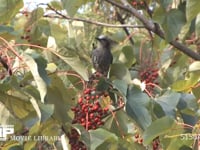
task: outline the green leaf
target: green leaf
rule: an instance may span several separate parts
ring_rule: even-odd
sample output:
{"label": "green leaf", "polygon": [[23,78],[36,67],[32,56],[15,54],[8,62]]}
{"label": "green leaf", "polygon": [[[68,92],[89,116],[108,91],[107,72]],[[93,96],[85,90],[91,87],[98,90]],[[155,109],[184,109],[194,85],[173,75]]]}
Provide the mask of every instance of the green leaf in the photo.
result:
{"label": "green leaf", "polygon": [[134,51],[132,46],[124,46],[121,51],[121,54],[119,56],[119,60],[120,62],[125,64],[127,68],[130,68],[136,61],[135,57],[134,56]]}
{"label": "green leaf", "polygon": [[91,139],[90,134],[82,125],[78,124],[73,124],[72,128],[73,126],[74,130],[75,128],[76,130],[80,135],[80,140],[85,143],[85,144],[88,150],[89,148],[90,150],[91,143]]}
{"label": "green leaf", "polygon": [[194,88],[193,87],[192,92],[196,98],[196,99],[200,99],[200,91],[199,93],[200,89],[200,86]]}
{"label": "green leaf", "polygon": [[83,84],[80,77],[81,77],[79,74],[73,71],[68,71],[68,73],[67,77],[70,82],[71,82],[74,87],[80,90],[84,89],[83,88]]}
{"label": "green leaf", "polygon": [[64,8],[66,9],[68,15],[72,17],[74,16],[77,11],[80,7],[82,5],[86,2],[88,1],[84,0],[72,0],[74,1],[70,0],[61,0],[62,3]]}
{"label": "green leaf", "polygon": [[134,129],[135,125],[134,124],[127,115],[123,110],[120,110],[116,112],[115,116],[111,116],[105,120],[104,128],[105,126],[110,132],[114,133],[118,136],[120,137],[123,133],[123,136],[129,136],[129,134],[134,134]]}
{"label": "green leaf", "polygon": [[[183,94],[185,93],[181,94],[181,97],[179,102],[177,106],[178,109],[181,115],[183,122],[186,124],[193,126],[196,124],[197,120],[198,120],[196,116],[198,112],[199,107],[195,97],[193,96],[195,95],[189,94]],[[186,130],[191,132],[191,130],[193,129],[189,128]]]}
{"label": "green leaf", "polygon": [[40,122],[41,120],[41,112],[38,105],[37,101],[32,97],[31,96],[30,101],[34,108],[36,112],[39,119]]}
{"label": "green leaf", "polygon": [[[57,45],[63,47],[64,44],[65,46],[68,37],[67,36],[67,32],[68,32],[66,28],[62,26],[58,25],[60,24],[51,23],[50,26],[50,28],[51,36],[54,37],[54,41],[55,40]],[[48,43],[49,41],[50,40],[52,39],[48,39]],[[51,41],[50,42],[51,44]],[[71,43],[70,44],[71,46]]]}
{"label": "green leaf", "polygon": [[23,150],[23,147],[19,145],[15,145],[17,146],[13,146],[8,149],[9,150]]}
{"label": "green leaf", "polygon": [[113,80],[113,84],[114,88],[115,88],[124,96],[126,96],[127,92],[128,84],[122,80],[115,79],[117,80]]}
{"label": "green leaf", "polygon": [[54,9],[58,10],[62,10],[63,9],[62,5],[60,1],[59,1],[54,0],[50,2],[50,4]]}
{"label": "green leaf", "polygon": [[134,87],[131,87],[128,89],[127,96],[126,111],[128,115],[132,117],[140,126],[142,129],[146,129],[151,123],[151,115],[150,115],[148,110],[147,107],[149,104],[149,97],[144,93],[140,90]]}
{"label": "green leaf", "polygon": [[8,41],[16,36],[16,32],[15,32],[13,27],[4,25],[0,25],[0,36],[7,40]]}
{"label": "green leaf", "polygon": [[197,15],[200,11],[200,1],[198,0],[187,0],[186,3],[186,13],[187,21],[190,22],[192,21],[190,20],[193,20]]}
{"label": "green leaf", "polygon": [[32,113],[34,113],[34,117],[36,117],[36,114],[34,109],[32,105],[29,101],[22,99],[21,98],[10,95],[0,92],[0,101],[5,105],[12,115],[18,118],[19,119],[24,119],[30,115]]}
{"label": "green leaf", "polygon": [[165,10],[166,9],[168,8],[171,3],[172,5],[173,0],[158,0],[160,1],[157,0],[162,6]]}
{"label": "green leaf", "polygon": [[163,25],[163,28],[166,34],[166,39],[168,42],[172,41],[177,37],[180,32],[181,29],[186,22],[185,16],[183,12],[179,10],[170,10],[170,11],[166,13],[164,21],[162,27]]}
{"label": "green leaf", "polygon": [[[4,104],[0,102],[0,110],[4,113],[0,113],[0,118],[1,124],[6,124],[4,125],[8,124],[12,124],[16,126],[14,127],[16,127],[17,118],[15,116],[14,117],[10,111],[9,113],[9,110]],[[17,122],[18,126],[20,126],[20,123],[18,123]]]}
{"label": "green leaf", "polygon": [[200,78],[199,73],[194,72],[190,72],[192,73],[189,73],[189,78],[184,80],[179,80],[173,83],[171,87],[173,90],[178,91],[188,91],[188,90],[190,91],[192,87],[196,85],[198,82]]}
{"label": "green leaf", "polygon": [[170,116],[175,117],[175,110],[181,96],[179,93],[173,92],[166,92],[166,93],[157,99],[156,98],[156,103],[158,103],[162,108],[166,115]]}
{"label": "green leaf", "polygon": [[[67,92],[67,90],[64,85],[61,79],[57,76],[52,76],[51,78],[52,82],[51,82],[50,86],[47,87],[47,94],[45,99],[45,103],[49,104],[53,104],[54,108],[54,110],[53,117],[57,119],[59,121],[63,123],[71,121],[71,119],[68,114],[67,111],[71,109],[70,108],[72,105],[72,97],[74,96],[72,92]],[[46,111],[48,111],[48,108],[46,108]],[[50,110],[52,109],[50,105]],[[46,114],[49,115],[51,114]]]}
{"label": "green leaf", "polygon": [[31,25],[32,27],[30,34],[31,43],[38,45],[40,44],[41,46],[45,46],[46,48],[47,43],[47,39],[51,34],[50,25],[54,23],[50,23],[48,20],[40,18],[41,19],[37,18],[40,20],[35,21],[37,20],[32,20],[36,22],[31,23],[33,24],[27,25],[26,23],[27,27],[24,28],[30,28]]}
{"label": "green leaf", "polygon": [[155,121],[144,131],[143,136],[144,141],[144,145],[147,145],[151,143],[153,139],[154,139],[159,136],[167,133],[170,132],[170,131],[175,123],[174,119],[170,118],[172,117],[167,116],[160,118]]}
{"label": "green leaf", "polygon": [[41,103],[42,102],[44,102],[44,98],[45,98],[47,91],[47,87],[46,89],[47,84],[45,84],[49,82],[49,78],[48,77],[45,69],[46,67],[46,63],[42,57],[36,55],[34,60],[33,56],[32,58],[31,55],[32,53],[32,55],[35,53],[30,51],[29,53],[24,53],[23,56],[25,60],[25,62],[29,68],[32,74],[37,86],[38,90],[40,94]]}
{"label": "green leaf", "polygon": [[180,137],[176,138],[172,138],[174,139],[170,140],[170,143],[167,144],[167,148],[165,149],[170,150],[174,150],[172,149],[176,150],[174,149],[179,150],[192,150],[191,147],[191,146],[194,142],[191,138],[190,140],[185,138],[184,140],[184,136],[186,135],[181,135],[180,133]]}
{"label": "green leaf", "polygon": [[[183,112],[183,110],[187,109],[188,110],[192,110],[190,111],[196,112],[198,109],[198,104],[196,100],[196,99],[193,94],[188,94],[184,93],[180,95],[182,96],[181,97],[179,102],[177,106],[177,108]],[[184,112],[186,112],[185,110]]]}
{"label": "green leaf", "polygon": [[166,12],[165,11],[162,7],[157,7],[159,8],[156,8],[154,13],[153,14],[153,19],[158,23],[162,24],[164,21]]}
{"label": "green leaf", "polygon": [[110,73],[110,77],[114,79],[119,79],[125,81],[126,83],[130,83],[131,81],[131,76],[129,71],[127,67],[124,66],[126,65],[121,64],[117,63],[119,64],[112,64],[111,66]]}
{"label": "green leaf", "polygon": [[54,112],[54,105],[51,104],[47,104],[39,103],[39,108],[41,112],[41,122],[43,122],[50,118]]}
{"label": "green leaf", "polygon": [[36,23],[37,23],[39,19],[43,17],[44,12],[43,8],[39,7],[38,7],[32,11],[31,14],[31,15],[28,20],[26,24],[25,23],[25,28],[30,28],[30,26],[31,26]]}
{"label": "green leaf", "polygon": [[24,149],[34,149],[32,148],[36,147],[37,141],[27,141],[24,145]]}
{"label": "green leaf", "polygon": [[19,12],[19,9],[23,7],[23,0],[0,0],[0,5],[1,3],[0,10],[0,23],[2,24],[9,23],[14,16]]}
{"label": "green leaf", "polygon": [[[91,139],[91,150],[97,149],[100,146],[105,142],[107,141],[111,141],[108,143],[112,144],[110,143],[115,143],[115,145],[118,140],[118,137],[114,134],[104,129],[99,128],[95,130],[91,130],[89,131]],[[108,145],[107,146],[108,148]]]}
{"label": "green leaf", "polygon": [[73,52],[67,52],[69,53],[68,56],[63,56],[55,51],[53,50],[50,51],[57,56],[62,60],[65,62],[75,70],[73,71],[76,71],[80,76],[81,74],[81,78],[82,76],[84,80],[88,81],[88,72],[86,66],[84,66],[80,59],[78,55],[77,55]]}

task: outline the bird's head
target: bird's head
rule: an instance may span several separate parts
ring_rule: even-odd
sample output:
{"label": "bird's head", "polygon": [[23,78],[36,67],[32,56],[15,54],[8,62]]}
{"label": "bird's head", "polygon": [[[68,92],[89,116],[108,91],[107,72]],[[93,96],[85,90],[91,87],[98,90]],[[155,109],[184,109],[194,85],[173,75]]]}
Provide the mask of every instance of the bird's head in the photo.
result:
{"label": "bird's head", "polygon": [[117,44],[117,42],[116,42],[104,35],[101,35],[95,38],[99,41],[99,46],[102,47],[109,49],[113,46]]}

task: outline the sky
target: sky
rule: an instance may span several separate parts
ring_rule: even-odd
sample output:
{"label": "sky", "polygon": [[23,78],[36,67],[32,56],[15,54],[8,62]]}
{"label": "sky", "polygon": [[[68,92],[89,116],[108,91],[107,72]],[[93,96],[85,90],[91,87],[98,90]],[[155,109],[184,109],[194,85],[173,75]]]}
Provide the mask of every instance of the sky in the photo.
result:
{"label": "sky", "polygon": [[37,4],[42,3],[47,3],[53,0],[23,0],[24,2],[24,8],[28,9],[28,10],[32,9],[31,10],[37,7]]}

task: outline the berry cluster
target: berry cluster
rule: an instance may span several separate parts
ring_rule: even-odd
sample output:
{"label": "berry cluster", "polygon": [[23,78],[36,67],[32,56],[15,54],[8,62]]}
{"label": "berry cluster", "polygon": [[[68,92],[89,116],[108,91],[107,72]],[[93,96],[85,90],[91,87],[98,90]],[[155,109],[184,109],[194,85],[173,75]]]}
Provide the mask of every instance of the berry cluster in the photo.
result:
{"label": "berry cluster", "polygon": [[153,150],[159,150],[160,148],[160,142],[159,137],[158,137],[154,139],[152,143],[152,146]]}
{"label": "berry cluster", "polygon": [[151,93],[153,92],[155,86],[158,85],[158,80],[157,82],[158,74],[158,69],[155,67],[149,67],[145,69],[140,71],[139,75],[141,80],[144,82],[145,82],[146,86],[146,90]]}
{"label": "berry cluster", "polygon": [[143,144],[143,138],[139,135],[141,134],[136,133],[138,134],[135,134],[135,142],[139,144]]}
{"label": "berry cluster", "polygon": [[132,0],[131,4],[132,4],[133,7],[141,8],[145,7],[145,4],[143,0]]}
{"label": "berry cluster", "polygon": [[[102,107],[100,104],[100,101],[99,101],[103,95],[100,93],[100,94],[93,88],[88,88],[84,90],[83,94],[78,100],[78,102],[76,106],[70,109],[74,112],[75,115],[72,123],[74,124],[77,123],[82,125],[86,130],[95,129],[104,124],[104,123],[102,120],[103,117],[107,114],[109,110],[107,107],[103,108]],[[105,96],[107,96],[106,94]]]}
{"label": "berry cluster", "polygon": [[72,128],[70,133],[67,134],[69,135],[67,135],[69,139],[69,143],[71,146],[71,150],[86,150],[87,149],[84,143],[79,140],[80,136],[76,129],[74,129]]}
{"label": "berry cluster", "polygon": [[[86,130],[94,130],[104,124],[103,120],[102,119],[107,115],[109,110],[108,107],[104,107],[104,108],[101,106],[100,101],[101,99],[107,97],[108,95],[107,93],[98,91],[94,88],[86,88],[83,92],[81,97],[78,98],[77,104],[76,106],[71,108],[71,109],[74,113],[74,119],[72,120],[72,124],[79,124],[83,126]],[[71,149],[74,150],[85,150],[87,149],[85,145],[81,140],[80,142],[80,136],[78,132],[74,129],[71,129],[71,132],[67,135],[69,139],[69,144],[71,145]]]}
{"label": "berry cluster", "polygon": [[30,36],[31,28],[27,28],[25,31],[25,33],[22,37],[21,35],[21,39],[27,40],[27,42],[30,42],[31,40]]}

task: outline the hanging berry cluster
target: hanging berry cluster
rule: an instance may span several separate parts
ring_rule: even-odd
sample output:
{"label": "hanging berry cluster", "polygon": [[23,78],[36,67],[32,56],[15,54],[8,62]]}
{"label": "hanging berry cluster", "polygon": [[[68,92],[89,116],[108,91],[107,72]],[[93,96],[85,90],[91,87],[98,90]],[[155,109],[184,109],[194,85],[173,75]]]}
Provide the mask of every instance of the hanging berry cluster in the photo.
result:
{"label": "hanging berry cluster", "polygon": [[67,135],[69,139],[69,143],[71,146],[71,150],[87,150],[86,146],[85,145],[82,141],[79,140],[80,136],[76,129],[74,129],[72,128],[70,133],[67,134]]}
{"label": "hanging berry cluster", "polygon": [[141,69],[139,75],[142,82],[145,82],[146,86],[146,90],[151,94],[153,94],[154,89],[157,84],[158,86],[158,75],[159,77],[157,65],[151,65],[153,66]]}
{"label": "hanging berry cluster", "polygon": [[132,0],[131,3],[133,7],[138,8],[144,8],[145,6],[145,4],[143,0]]}
{"label": "hanging berry cluster", "polygon": [[86,130],[95,129],[104,124],[104,123],[102,120],[102,119],[108,112],[108,107],[102,108],[101,104],[100,106],[100,101],[102,94],[98,94],[96,90],[93,88],[89,88],[85,89],[82,96],[80,97],[79,97],[77,105],[75,107],[71,108],[75,115],[72,123],[77,123],[82,125]]}
{"label": "hanging berry cluster", "polygon": [[139,133],[136,133],[134,137],[135,137],[135,142],[139,144],[143,144],[143,139]]}
{"label": "hanging berry cluster", "polygon": [[160,148],[160,142],[159,137],[158,137],[154,139],[152,143],[152,146],[153,150],[159,150]]}
{"label": "hanging berry cluster", "polygon": [[[87,131],[90,130],[94,130],[104,125],[104,123],[103,119],[110,113],[109,110],[108,106],[111,104],[111,100],[109,95],[108,92],[112,87],[110,87],[103,90],[101,88],[101,90],[97,88],[100,83],[101,85],[101,79],[103,79],[103,81],[106,81],[102,75],[97,74],[93,74],[89,82],[88,82],[86,87],[81,94],[81,95],[77,100],[77,104],[73,107],[71,109],[74,114],[74,117],[72,121],[72,124],[79,124],[84,127]],[[86,148],[85,144],[81,141],[80,140],[80,136],[76,129],[71,129],[71,133],[68,133],[69,143],[71,145],[71,149],[74,150],[86,150]],[[103,87],[106,86],[106,87],[109,85],[105,83],[103,83]]]}
{"label": "hanging berry cluster", "polygon": [[24,35],[21,36],[21,39],[27,40],[27,42],[31,42],[31,35],[30,37],[31,28],[30,27],[28,28],[24,31]]}

